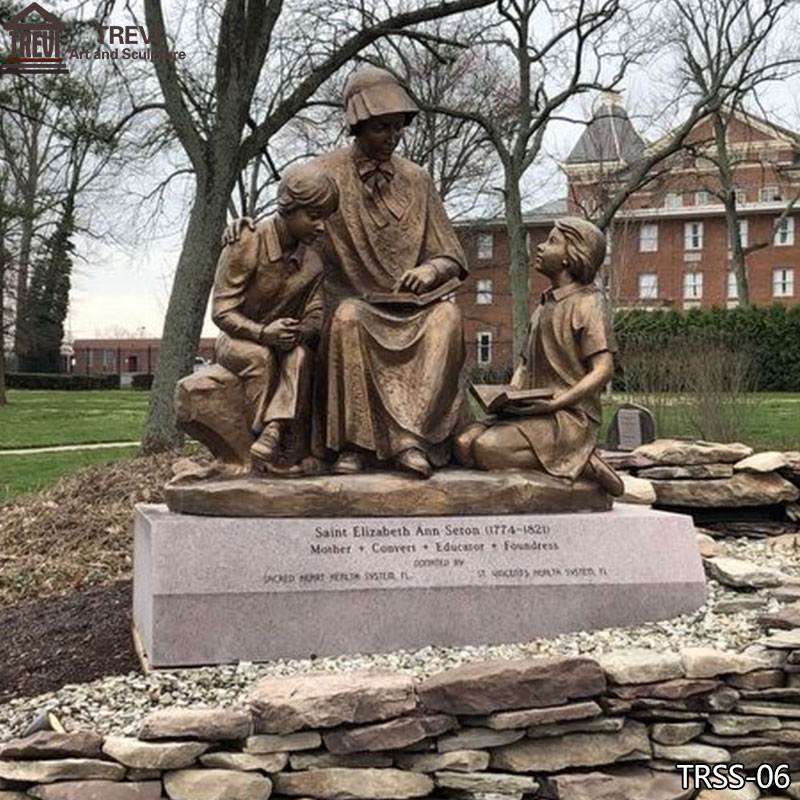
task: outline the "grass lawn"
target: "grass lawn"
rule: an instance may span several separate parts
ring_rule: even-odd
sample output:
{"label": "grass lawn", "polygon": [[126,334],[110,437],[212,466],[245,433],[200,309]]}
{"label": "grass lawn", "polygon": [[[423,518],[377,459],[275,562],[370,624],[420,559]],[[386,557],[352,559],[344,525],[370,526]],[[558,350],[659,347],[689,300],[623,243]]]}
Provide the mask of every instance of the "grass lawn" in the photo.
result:
{"label": "grass lawn", "polygon": [[29,492],[39,491],[53,483],[63,476],[70,474],[81,468],[92,464],[109,463],[131,457],[136,451],[135,446],[126,448],[112,448],[96,450],[83,450],[23,455],[0,455],[0,505],[19,495]]}
{"label": "grass lawn", "polygon": [[149,392],[128,390],[79,391],[8,390],[8,406],[0,406],[0,449],[10,449],[75,444],[139,440],[146,413]]}
{"label": "grass lawn", "polygon": [[[761,393],[750,396],[741,416],[741,433],[738,439],[758,450],[776,449],[781,450],[800,450],[800,393]],[[678,397],[665,402],[658,398],[659,409],[650,404],[658,424],[657,436],[699,436],[700,432],[690,424],[691,414],[686,403]],[[603,424],[600,441],[605,442],[605,431],[616,410],[628,398],[615,394],[608,403],[604,403]],[[647,401],[632,399],[647,406]]]}

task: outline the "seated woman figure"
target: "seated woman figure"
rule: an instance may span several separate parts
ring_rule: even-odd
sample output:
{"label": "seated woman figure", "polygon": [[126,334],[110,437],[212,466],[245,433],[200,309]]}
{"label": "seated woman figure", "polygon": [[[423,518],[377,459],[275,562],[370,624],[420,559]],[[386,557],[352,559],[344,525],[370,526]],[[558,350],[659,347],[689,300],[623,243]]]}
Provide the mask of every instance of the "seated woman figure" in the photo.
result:
{"label": "seated woman figure", "polygon": [[529,323],[525,346],[511,382],[512,388],[551,390],[552,398],[532,400],[507,408],[511,418],[494,417],[468,426],[456,438],[456,457],[466,466],[488,470],[519,469],[541,470],[556,477],[574,480],[582,475],[598,481],[611,495],[620,496],[623,491],[622,481],[594,450],[601,417],[600,393],[613,376],[613,340],[599,296],[592,286],[595,276],[605,257],[606,243],[603,233],[587,220],[564,218],[556,222],[546,241],[538,247],[535,268],[550,280],[551,286],[544,294]]}

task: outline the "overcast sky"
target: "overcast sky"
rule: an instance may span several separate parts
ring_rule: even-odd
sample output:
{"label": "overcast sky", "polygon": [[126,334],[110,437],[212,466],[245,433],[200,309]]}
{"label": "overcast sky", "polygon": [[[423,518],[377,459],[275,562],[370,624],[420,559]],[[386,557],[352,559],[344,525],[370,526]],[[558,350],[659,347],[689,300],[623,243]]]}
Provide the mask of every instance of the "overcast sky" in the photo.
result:
{"label": "overcast sky", "polygon": [[[76,242],[79,257],[74,274],[67,333],[73,338],[135,334],[160,337],[173,273],[179,255],[191,187],[190,180],[175,185],[167,196],[166,211],[149,230],[146,236],[123,235],[124,243],[110,245],[82,239]],[[569,153],[583,130],[582,126],[564,121],[552,122],[543,145],[548,156],[531,173],[526,183],[526,209],[564,195],[565,183],[557,168],[557,162]],[[650,117],[654,97],[669,77],[669,63],[649,63],[647,69],[635,69],[622,85],[624,102],[637,128],[642,129]],[[171,164],[154,162],[126,180],[132,185],[119,187],[119,197],[105,213],[112,213],[115,223],[130,232],[137,230],[137,219],[140,212],[135,197],[154,186],[172,170]],[[798,127],[797,86],[785,83],[762,98],[763,105],[785,125]],[[587,96],[576,101],[570,110],[570,117],[587,120],[598,98]],[[214,337],[216,330],[207,317],[202,335]],[[130,24],[128,20],[119,20],[116,24]]]}

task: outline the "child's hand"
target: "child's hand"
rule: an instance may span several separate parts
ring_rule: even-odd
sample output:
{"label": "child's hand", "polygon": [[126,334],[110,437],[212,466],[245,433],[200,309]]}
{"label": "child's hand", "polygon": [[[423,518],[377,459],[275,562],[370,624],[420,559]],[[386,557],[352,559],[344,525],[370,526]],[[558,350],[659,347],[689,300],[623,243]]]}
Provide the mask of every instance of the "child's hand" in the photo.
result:
{"label": "child's hand", "polygon": [[502,413],[517,416],[534,416],[551,414],[555,412],[556,408],[553,400],[530,400],[521,402],[510,402],[502,407]]}
{"label": "child's hand", "polygon": [[252,231],[256,231],[256,224],[252,218],[245,216],[232,221],[228,224],[223,232],[221,239],[221,243],[223,248],[229,244],[233,244],[240,238],[242,230],[246,226]]}
{"label": "child's hand", "polygon": [[266,345],[277,347],[282,350],[290,350],[300,343],[302,336],[302,331],[298,328],[299,324],[298,320],[290,318],[281,318],[270,323],[263,328],[261,334],[261,342]]}

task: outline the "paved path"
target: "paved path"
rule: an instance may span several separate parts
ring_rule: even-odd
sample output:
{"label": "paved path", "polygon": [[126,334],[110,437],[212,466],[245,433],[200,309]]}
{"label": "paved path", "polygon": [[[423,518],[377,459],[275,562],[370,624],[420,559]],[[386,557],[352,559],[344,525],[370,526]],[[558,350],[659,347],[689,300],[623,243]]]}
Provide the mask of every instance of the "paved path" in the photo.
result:
{"label": "paved path", "polygon": [[20,455],[50,453],[83,450],[95,450],[113,448],[139,446],[141,442],[135,441],[123,441],[121,442],[93,443],[66,445],[32,448],[10,449],[6,450],[0,449],[0,458],[4,455]]}

